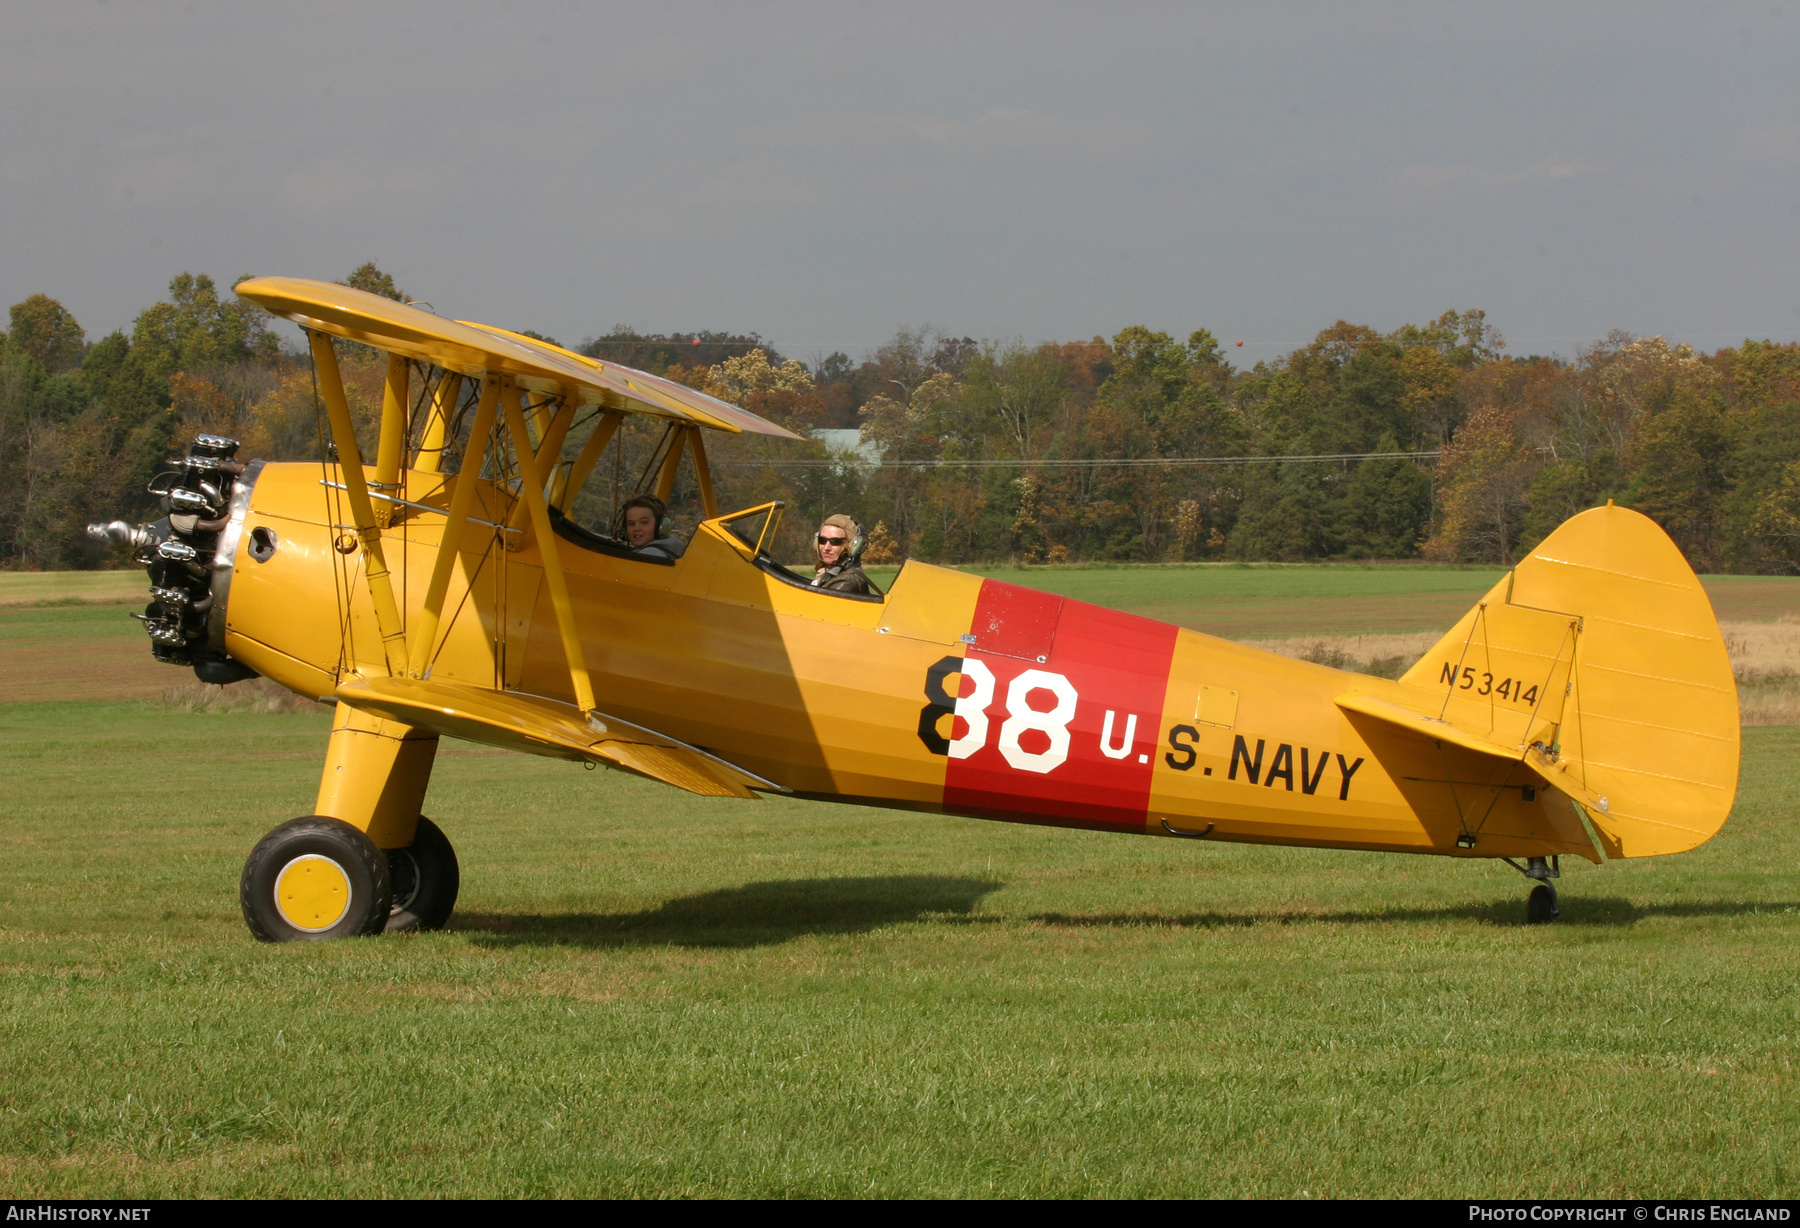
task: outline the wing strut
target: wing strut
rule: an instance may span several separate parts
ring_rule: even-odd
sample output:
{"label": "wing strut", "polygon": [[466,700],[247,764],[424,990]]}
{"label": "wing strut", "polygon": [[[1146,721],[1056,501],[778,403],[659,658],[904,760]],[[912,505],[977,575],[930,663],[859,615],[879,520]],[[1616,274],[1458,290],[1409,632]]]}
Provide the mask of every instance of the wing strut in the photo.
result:
{"label": "wing strut", "polygon": [[308,337],[350,507],[365,556],[364,570],[382,643],[386,672],[391,675],[401,675],[407,659],[406,640],[382,546],[380,526],[371,500],[331,338],[320,332],[308,329]]}
{"label": "wing strut", "polygon": [[428,417],[413,467],[416,472],[440,474],[449,425],[461,393],[463,376],[455,372],[445,371],[437,383]]}
{"label": "wing strut", "polygon": [[470,437],[470,442],[452,492],[450,505],[432,574],[415,631],[406,674],[413,678],[425,678],[428,673],[446,595],[475,498],[478,481],[489,447],[501,391],[500,379],[490,376],[483,384]]}
{"label": "wing strut", "polygon": [[676,480],[684,444],[688,437],[688,430],[678,429],[674,431],[669,450],[663,462],[655,487],[655,496],[666,504],[670,497]]}
{"label": "wing strut", "polygon": [[[400,470],[404,459],[409,405],[409,361],[400,354],[388,352],[374,477],[370,485],[381,492],[392,494],[401,493]],[[393,504],[378,510],[383,527],[391,523]]]}
{"label": "wing strut", "polygon": [[719,514],[717,502],[701,433],[698,428],[689,427],[688,431],[691,457],[703,504],[706,519],[716,518]]}
{"label": "wing strut", "polygon": [[[540,406],[536,412],[543,424],[538,433],[538,444],[533,452],[540,479],[547,482],[554,479],[562,445],[576,415],[572,397],[553,407]],[[506,521],[507,528],[517,528],[526,516],[527,509],[524,501],[515,504]]]}
{"label": "wing strut", "polygon": [[552,502],[559,512],[566,510],[568,501],[578,493],[587,480],[605,449],[616,433],[625,416],[624,411],[612,410],[604,414],[570,468],[557,487]]}
{"label": "wing strut", "polygon": [[559,543],[550,523],[542,472],[532,453],[516,391],[509,388],[504,398],[508,430],[512,437],[515,456],[521,478],[521,494],[528,508],[542,558],[545,579],[555,613],[577,705],[584,712],[592,712],[597,705],[574,617],[574,612],[560,556]]}
{"label": "wing strut", "polygon": [[548,475],[545,466],[554,464],[559,460],[562,447],[576,415],[573,397],[565,397],[551,418],[547,433],[540,436],[541,442],[534,453],[540,473]]}

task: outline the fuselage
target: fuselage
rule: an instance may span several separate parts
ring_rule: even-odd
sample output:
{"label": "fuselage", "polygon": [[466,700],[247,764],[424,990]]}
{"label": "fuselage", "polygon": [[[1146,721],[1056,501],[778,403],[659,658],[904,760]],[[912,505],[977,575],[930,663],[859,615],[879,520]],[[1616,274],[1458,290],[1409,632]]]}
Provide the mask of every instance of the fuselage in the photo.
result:
{"label": "fuselage", "polygon": [[[557,540],[599,709],[703,748],[802,796],[1036,823],[1161,835],[1201,833],[1212,839],[1464,855],[1457,835],[1479,822],[1481,856],[1595,855],[1571,807],[1505,776],[1494,759],[1355,720],[1334,702],[1350,690],[1379,695],[1399,684],[1282,657],[1182,628],[962,572],[910,561],[880,600],[821,592],[777,567],[727,528],[726,517],[699,525],[682,559],[665,564],[561,533]],[[323,698],[382,653],[335,467],[296,462],[261,467],[236,544],[223,631],[226,652],[293,690]],[[544,578],[543,553],[509,496],[483,483],[475,515],[500,527],[472,526],[459,558],[429,676],[569,701],[574,697]],[[414,625],[446,522],[441,511],[406,509],[381,534],[403,620]],[[399,497],[440,509],[448,506],[446,478],[413,473]]]}

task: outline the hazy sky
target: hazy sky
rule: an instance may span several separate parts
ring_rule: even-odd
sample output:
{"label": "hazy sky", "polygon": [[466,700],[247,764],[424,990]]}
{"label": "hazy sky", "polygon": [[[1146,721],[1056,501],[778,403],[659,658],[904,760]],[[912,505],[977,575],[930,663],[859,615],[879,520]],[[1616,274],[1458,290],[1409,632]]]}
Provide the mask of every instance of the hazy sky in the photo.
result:
{"label": "hazy sky", "polygon": [[611,327],[755,330],[796,357],[879,345],[903,321],[989,338],[1076,339],[1142,323],[1180,333],[1208,326],[1246,362],[1291,348],[1341,316],[1387,329],[1453,308],[1484,307],[1518,353],[1564,351],[1618,328],[1715,346],[1800,335],[1800,3],[1555,5],[670,4],[7,3],[0,12],[0,305],[42,290],[64,301],[93,336],[125,325],[182,270],[339,278],[370,258],[441,312],[578,341]]}

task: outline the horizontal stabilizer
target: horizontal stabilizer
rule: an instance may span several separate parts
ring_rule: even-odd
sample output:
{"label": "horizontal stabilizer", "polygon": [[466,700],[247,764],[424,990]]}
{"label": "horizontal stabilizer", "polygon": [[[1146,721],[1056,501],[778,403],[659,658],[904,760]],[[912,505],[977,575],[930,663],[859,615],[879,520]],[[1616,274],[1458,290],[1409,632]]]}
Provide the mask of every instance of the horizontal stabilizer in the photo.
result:
{"label": "horizontal stabilizer", "polygon": [[479,743],[539,755],[614,765],[703,796],[755,797],[755,790],[788,793],[786,789],[699,749],[646,728],[600,713],[584,713],[573,705],[540,697],[430,680],[381,678],[350,681],[338,686],[335,698],[357,709],[406,724],[431,728],[445,735]]}
{"label": "horizontal stabilizer", "polygon": [[1400,727],[1430,739],[1445,742],[1476,752],[1516,762],[1522,757],[1516,748],[1510,749],[1481,736],[1464,730],[1444,719],[1420,714],[1398,704],[1366,694],[1353,692],[1335,698],[1336,706],[1345,711],[1359,714]]}
{"label": "horizontal stabilizer", "polygon": [[1558,759],[1542,744],[1521,751],[1516,747],[1498,743],[1489,735],[1467,731],[1443,718],[1426,715],[1403,706],[1368,694],[1353,692],[1335,698],[1336,706],[1346,712],[1366,717],[1426,738],[1513,763],[1521,763],[1530,767],[1543,782],[1603,819],[1611,806],[1608,799],[1584,787],[1580,780],[1569,775],[1569,761]]}

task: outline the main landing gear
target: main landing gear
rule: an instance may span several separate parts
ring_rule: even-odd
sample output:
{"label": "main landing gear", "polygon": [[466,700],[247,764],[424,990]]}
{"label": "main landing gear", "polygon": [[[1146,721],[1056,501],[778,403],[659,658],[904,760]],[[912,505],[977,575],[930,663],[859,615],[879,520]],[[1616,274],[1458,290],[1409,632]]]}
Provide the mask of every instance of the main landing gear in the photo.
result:
{"label": "main landing gear", "polygon": [[452,846],[442,831],[426,817],[418,819],[414,841],[411,847],[387,850],[392,886],[392,901],[385,927],[386,932],[430,931],[442,928],[452,913],[460,885],[459,866]]}
{"label": "main landing gear", "polygon": [[239,888],[244,920],[257,939],[270,942],[330,939],[357,935],[439,929],[447,922],[459,889],[459,868],[450,842],[433,822],[420,816],[412,845],[383,851],[365,832],[337,818],[310,816],[283,823],[262,839],[247,858]]}
{"label": "main landing gear", "polygon": [[1558,895],[1551,879],[1560,878],[1559,858],[1529,857],[1525,866],[1521,866],[1510,858],[1502,858],[1507,864],[1538,883],[1530,892],[1527,899],[1527,924],[1544,924],[1557,920],[1560,915]]}
{"label": "main landing gear", "polygon": [[449,841],[434,823],[420,815],[438,742],[436,732],[382,719],[338,704],[314,814],[278,826],[255,847],[245,865],[240,890],[243,913],[251,932],[262,941],[316,940],[388,932],[441,929],[451,915],[459,889],[459,867]]}

